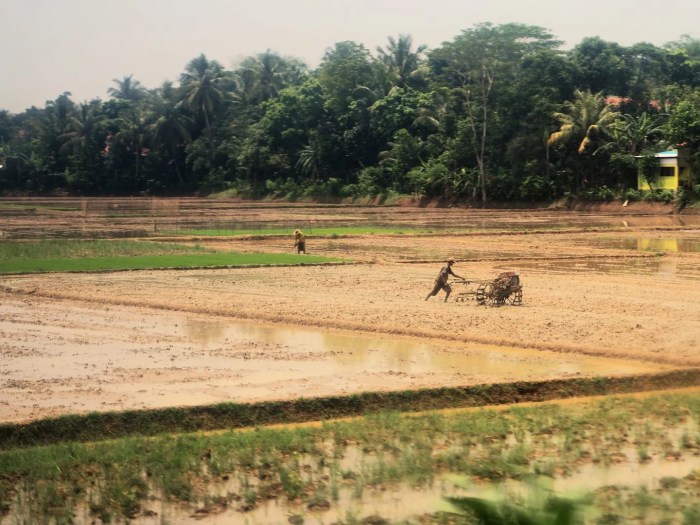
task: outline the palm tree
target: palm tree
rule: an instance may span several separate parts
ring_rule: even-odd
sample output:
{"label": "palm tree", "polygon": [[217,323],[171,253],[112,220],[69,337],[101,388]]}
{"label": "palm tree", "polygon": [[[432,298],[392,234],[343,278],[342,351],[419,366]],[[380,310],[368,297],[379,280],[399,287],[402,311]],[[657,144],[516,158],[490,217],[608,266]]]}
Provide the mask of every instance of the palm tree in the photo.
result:
{"label": "palm tree", "polygon": [[268,50],[256,56],[247,59],[240,65],[242,66],[239,74],[244,81],[243,84],[246,88],[247,92],[247,99],[252,102],[259,103],[274,97],[276,97],[283,84],[283,76],[286,70],[286,63],[280,56]]}
{"label": "palm tree", "polygon": [[119,130],[115,136],[116,141],[124,146],[127,151],[134,156],[134,185],[131,190],[135,190],[140,176],[141,158],[148,154],[147,149],[145,147],[150,137],[150,128],[148,120],[148,116],[143,108],[135,107],[125,113],[115,121],[119,124]]}
{"label": "palm tree", "polygon": [[[555,112],[552,116],[559,124],[559,129],[550,135],[547,144],[551,145],[559,143],[573,143],[577,145],[577,151],[580,156],[586,155],[595,144],[610,134],[611,128],[620,115],[613,107],[607,104],[602,92],[594,93],[587,91],[575,90],[574,95],[574,101],[568,101],[564,103],[562,112]],[[580,175],[577,170],[577,190],[580,186]]]}
{"label": "palm tree", "polygon": [[589,91],[576,90],[574,94],[575,98],[574,102],[568,101],[564,103],[564,112],[556,112],[552,115],[560,124],[560,129],[549,136],[548,144],[574,141],[579,142],[577,150],[579,154],[584,154],[590,145],[608,132],[609,128],[619,117],[619,113],[606,103],[602,91],[594,94]]}
{"label": "palm tree", "polygon": [[300,150],[298,152],[298,160],[296,164],[296,167],[299,172],[310,177],[312,181],[316,181],[321,171],[320,153],[316,144],[311,143],[305,146]]}
{"label": "palm tree", "polygon": [[446,89],[435,89],[430,94],[429,99],[422,99],[423,101],[416,111],[416,117],[413,123],[414,127],[425,130],[429,133],[437,133],[444,127],[443,122],[449,111],[448,104],[448,95]]}
{"label": "palm tree", "polygon": [[398,38],[388,37],[389,44],[385,48],[377,47],[380,60],[391,73],[399,87],[405,87],[413,75],[418,71],[421,60],[421,55],[428,47],[424,45],[418,46],[414,52],[412,49],[413,43],[411,35],[401,34]]}
{"label": "palm tree", "polygon": [[73,186],[85,188],[94,187],[102,175],[101,155],[102,151],[101,143],[106,133],[103,115],[100,111],[101,101],[95,100],[88,103],[81,103],[77,109],[72,113],[67,130],[59,137],[63,141],[59,152],[68,154],[68,168],[66,172],[67,182]]}
{"label": "palm tree", "polygon": [[134,102],[142,99],[146,92],[145,88],[141,84],[138,80],[133,80],[133,75],[123,76],[121,80],[117,79],[113,79],[113,81],[116,85],[116,87],[110,87],[107,91],[109,95],[115,99]]}
{"label": "palm tree", "polygon": [[65,92],[54,100],[47,102],[46,106],[43,112],[38,114],[35,124],[39,133],[42,138],[53,141],[68,130],[71,118],[75,110],[75,104],[70,98],[71,92]]}
{"label": "palm tree", "polygon": [[53,101],[48,101],[44,109],[34,115],[30,122],[37,135],[37,140],[29,152],[28,159],[41,159],[42,169],[41,174],[37,174],[34,179],[38,186],[46,182],[43,177],[49,174],[59,178],[63,177],[66,169],[68,158],[66,152],[61,150],[61,146],[64,141],[64,134],[70,131],[71,120],[76,110],[76,105],[70,98],[71,92],[65,92]]}
{"label": "palm tree", "polygon": [[183,182],[177,157],[177,153],[190,139],[189,127],[191,123],[191,119],[183,113],[181,105],[177,102],[171,82],[165,82],[162,87],[158,90],[153,98],[153,112],[157,117],[155,121],[150,124],[149,130],[152,134],[152,138],[155,144],[161,145],[171,158],[167,163],[175,166],[178,182]]}
{"label": "palm tree", "polygon": [[68,129],[60,136],[64,141],[61,147],[62,150],[79,150],[85,147],[88,142],[93,136],[100,121],[96,111],[98,103],[81,103],[77,111],[73,113],[69,120]]}
{"label": "palm tree", "polygon": [[222,66],[216,61],[209,61],[203,53],[188,63],[180,78],[180,82],[183,95],[183,102],[186,108],[195,114],[203,116],[207,132],[211,132],[211,116],[224,105],[228,87],[231,79]]}

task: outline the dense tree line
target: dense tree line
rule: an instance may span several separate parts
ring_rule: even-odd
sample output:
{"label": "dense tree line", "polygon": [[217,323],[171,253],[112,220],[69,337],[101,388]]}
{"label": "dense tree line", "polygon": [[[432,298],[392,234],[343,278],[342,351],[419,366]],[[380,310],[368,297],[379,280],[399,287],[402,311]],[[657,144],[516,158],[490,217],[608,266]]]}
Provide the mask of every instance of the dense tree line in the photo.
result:
{"label": "dense tree line", "polygon": [[189,61],[177,81],[149,90],[130,75],[114,81],[107,99],[76,103],[67,91],[41,108],[32,107],[19,115],[0,110],[0,193],[45,193],[61,191],[87,195],[178,195],[220,192],[247,197],[360,197],[401,193],[449,199],[500,200],[537,200],[577,194],[604,197],[636,188],[637,169],[647,169],[655,152],[682,144],[700,160],[700,41],[686,36],[660,47],[645,42],[626,47],[592,36],[569,50],[544,28],[520,24],[495,25],[487,23],[473,26],[432,51],[414,44],[410,35],[393,37],[373,54],[361,44],[345,40],[328,49],[316,70],[309,70],[301,61],[269,51],[245,59],[233,70],[201,55]]}

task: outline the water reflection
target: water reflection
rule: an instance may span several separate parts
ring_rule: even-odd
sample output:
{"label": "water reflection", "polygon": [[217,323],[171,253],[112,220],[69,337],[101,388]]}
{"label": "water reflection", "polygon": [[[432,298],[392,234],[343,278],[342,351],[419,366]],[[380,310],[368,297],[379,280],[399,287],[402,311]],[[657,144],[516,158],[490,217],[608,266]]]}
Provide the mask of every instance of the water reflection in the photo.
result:
{"label": "water reflection", "polygon": [[222,339],[224,334],[223,331],[223,327],[218,323],[200,320],[187,320],[185,323],[185,329],[187,336],[200,343],[205,348],[209,342],[214,342]]}
{"label": "water reflection", "polygon": [[684,238],[676,237],[658,238],[636,237],[625,237],[611,238],[610,237],[595,239],[587,239],[577,244],[589,246],[601,249],[612,249],[629,250],[645,252],[651,251],[656,252],[689,253],[692,252],[700,252],[700,238]]}
{"label": "water reflection", "polygon": [[212,351],[210,366],[215,366],[216,358],[221,359],[221,367],[237,363],[238,370],[248,370],[247,380],[252,381],[259,372],[267,381],[271,378],[291,379],[302,374],[306,381],[357,374],[393,374],[396,380],[410,380],[420,376],[461,377],[463,382],[476,373],[482,381],[520,380],[535,376],[560,377],[604,373],[638,373],[652,369],[657,370],[658,366],[629,361],[496,346],[442,342],[438,343],[423,342],[407,337],[384,337],[237,322],[214,322],[191,319],[186,322],[187,333]]}
{"label": "water reflection", "polygon": [[637,250],[642,251],[654,251],[677,252],[700,252],[700,240],[694,239],[681,239],[677,238],[655,239],[647,239],[641,238],[637,240]]}

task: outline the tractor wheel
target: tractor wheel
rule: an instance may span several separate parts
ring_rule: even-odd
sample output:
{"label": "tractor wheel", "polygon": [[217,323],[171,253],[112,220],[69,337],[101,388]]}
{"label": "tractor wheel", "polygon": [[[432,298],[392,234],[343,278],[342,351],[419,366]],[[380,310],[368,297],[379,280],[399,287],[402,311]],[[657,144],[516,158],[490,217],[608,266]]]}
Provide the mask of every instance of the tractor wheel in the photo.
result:
{"label": "tractor wheel", "polygon": [[494,306],[496,299],[496,292],[492,283],[485,283],[478,286],[476,294],[476,300],[479,305],[487,305]]}
{"label": "tractor wheel", "polygon": [[522,289],[518,289],[509,295],[508,300],[508,302],[512,305],[521,305],[522,303]]}
{"label": "tractor wheel", "polygon": [[500,293],[495,293],[494,296],[492,306],[501,306],[505,304],[507,297],[505,297]]}

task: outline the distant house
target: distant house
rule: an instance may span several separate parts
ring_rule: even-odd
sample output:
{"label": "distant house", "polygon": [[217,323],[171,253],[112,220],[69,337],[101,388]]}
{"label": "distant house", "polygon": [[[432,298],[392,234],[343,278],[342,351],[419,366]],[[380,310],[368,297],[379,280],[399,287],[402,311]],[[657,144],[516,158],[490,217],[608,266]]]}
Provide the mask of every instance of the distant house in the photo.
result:
{"label": "distant house", "polygon": [[687,186],[692,183],[692,175],[687,150],[682,148],[660,152],[655,155],[659,167],[658,172],[654,178],[650,181],[640,172],[638,175],[638,189],[648,191],[654,189],[670,190],[674,191],[681,187]]}

